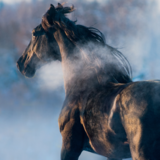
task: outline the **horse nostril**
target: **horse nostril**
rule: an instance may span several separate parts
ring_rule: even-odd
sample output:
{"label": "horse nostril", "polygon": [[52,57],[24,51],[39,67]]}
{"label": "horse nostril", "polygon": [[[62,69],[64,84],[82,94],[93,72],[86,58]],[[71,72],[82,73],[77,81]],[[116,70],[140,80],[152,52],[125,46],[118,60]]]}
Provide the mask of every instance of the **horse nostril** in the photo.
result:
{"label": "horse nostril", "polygon": [[23,68],[23,66],[22,66],[20,61],[18,60],[16,64],[17,67],[20,72],[22,72]]}

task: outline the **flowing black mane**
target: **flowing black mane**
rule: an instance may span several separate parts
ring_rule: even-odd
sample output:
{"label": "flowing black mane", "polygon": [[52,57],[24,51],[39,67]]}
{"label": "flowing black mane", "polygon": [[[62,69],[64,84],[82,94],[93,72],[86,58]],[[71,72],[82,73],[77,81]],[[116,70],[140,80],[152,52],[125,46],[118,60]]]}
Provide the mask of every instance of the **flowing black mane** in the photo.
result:
{"label": "flowing black mane", "polygon": [[[58,6],[55,8],[56,14],[56,18],[55,16],[51,16],[55,14],[50,8],[43,17],[42,20],[42,26],[46,32],[51,32],[56,29],[60,29],[63,30],[67,37],[71,42],[77,46],[85,45],[91,42],[95,44],[95,46],[101,46],[110,48],[111,52],[111,53],[118,61],[118,62],[121,66],[122,69],[123,67],[123,72],[119,73],[120,74],[125,74],[121,76],[127,77],[131,81],[130,75],[131,77],[132,72],[130,64],[124,55],[116,49],[106,44],[105,38],[103,34],[97,29],[93,27],[87,27],[82,25],[78,25],[77,26],[76,21],[72,21],[70,20],[65,16],[66,14],[75,11],[74,6],[68,7],[63,7],[63,5],[59,3],[58,2]],[[81,49],[82,50],[83,50],[82,46]]]}

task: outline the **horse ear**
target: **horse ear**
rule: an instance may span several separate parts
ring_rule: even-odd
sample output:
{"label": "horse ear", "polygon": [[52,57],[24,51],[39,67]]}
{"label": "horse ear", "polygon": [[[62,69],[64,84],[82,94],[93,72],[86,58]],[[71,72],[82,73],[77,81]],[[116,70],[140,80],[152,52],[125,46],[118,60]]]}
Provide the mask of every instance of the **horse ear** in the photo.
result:
{"label": "horse ear", "polygon": [[55,5],[50,4],[50,8],[49,8],[48,12],[50,16],[55,16],[56,12],[56,10],[54,6]]}
{"label": "horse ear", "polygon": [[58,4],[58,8],[63,8],[63,5],[59,3]]}
{"label": "horse ear", "polygon": [[54,9],[55,11],[55,8],[53,4],[50,4],[50,8],[48,9]]}
{"label": "horse ear", "polygon": [[51,4],[50,3],[50,7],[48,11],[43,15],[42,20],[42,24],[43,28],[45,25],[49,27],[51,27],[53,24],[53,20],[56,14],[56,10],[54,6]]}

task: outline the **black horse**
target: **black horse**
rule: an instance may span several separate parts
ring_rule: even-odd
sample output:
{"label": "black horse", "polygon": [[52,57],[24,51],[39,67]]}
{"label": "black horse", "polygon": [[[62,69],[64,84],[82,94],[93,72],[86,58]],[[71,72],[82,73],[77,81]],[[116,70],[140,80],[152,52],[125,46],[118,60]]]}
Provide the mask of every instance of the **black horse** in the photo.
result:
{"label": "black horse", "polygon": [[52,60],[57,60],[61,61],[64,75],[64,81],[66,97],[59,118],[59,126],[63,141],[61,153],[61,160],[77,160],[82,151],[85,150],[105,156],[110,160],[120,160],[123,158],[128,158],[132,156],[133,160],[160,160],[160,83],[157,81],[152,81],[132,82],[130,77],[131,71],[130,66],[128,62],[121,52],[106,44],[102,33],[97,29],[80,25],[76,25],[76,22],[72,21],[65,17],[65,14],[73,11],[75,7],[64,7],[60,4],[55,8],[52,4],[42,19],[42,23],[33,30],[32,35],[32,40],[18,61],[17,66],[23,75],[30,77],[34,75],[37,68],[41,66],[43,62],[48,62]]}

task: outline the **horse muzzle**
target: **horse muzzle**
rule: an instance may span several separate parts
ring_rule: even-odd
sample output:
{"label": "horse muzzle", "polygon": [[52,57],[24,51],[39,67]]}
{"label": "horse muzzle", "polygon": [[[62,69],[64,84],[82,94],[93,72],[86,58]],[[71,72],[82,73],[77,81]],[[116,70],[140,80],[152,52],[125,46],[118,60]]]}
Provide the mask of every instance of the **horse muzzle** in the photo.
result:
{"label": "horse muzzle", "polygon": [[25,61],[26,57],[22,58],[24,57],[20,57],[16,64],[18,69],[22,74],[23,75],[29,78],[33,77],[36,71],[35,67],[33,66],[32,68],[31,64],[25,64]]}

